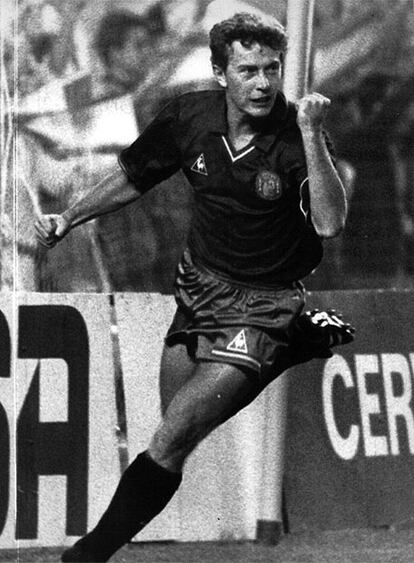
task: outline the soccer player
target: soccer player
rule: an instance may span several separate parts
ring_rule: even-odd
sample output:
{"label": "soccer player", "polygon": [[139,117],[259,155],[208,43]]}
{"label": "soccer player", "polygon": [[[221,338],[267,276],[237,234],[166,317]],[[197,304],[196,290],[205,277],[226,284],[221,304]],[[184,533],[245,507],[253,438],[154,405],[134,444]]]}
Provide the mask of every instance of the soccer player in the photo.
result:
{"label": "soccer player", "polygon": [[175,285],[177,311],[167,335],[162,356],[160,380],[162,420],[145,452],[140,453],[124,473],[110,504],[96,527],[63,554],[62,561],[106,561],[165,507],[179,486],[185,459],[202,439],[258,396],[262,389],[287,367],[313,357],[330,355],[330,346],[352,340],[352,328],[331,314],[301,315],[304,305],[304,289],[300,280],[316,267],[322,258],[322,238],[336,236],[345,225],[346,207],[344,190],[327,146],[322,124],[330,101],[318,93],[305,96],[295,107],[281,94],[282,68],[287,41],[283,27],[274,19],[264,20],[250,14],[239,14],[212,27],[210,37],[213,71],[222,90],[189,93],[172,100],[131,146],[120,153],[119,166],[60,215],[44,215],[36,225],[39,241],[51,248],[75,226],[128,204],[181,168],[192,186],[196,205],[187,248],[178,267]]}

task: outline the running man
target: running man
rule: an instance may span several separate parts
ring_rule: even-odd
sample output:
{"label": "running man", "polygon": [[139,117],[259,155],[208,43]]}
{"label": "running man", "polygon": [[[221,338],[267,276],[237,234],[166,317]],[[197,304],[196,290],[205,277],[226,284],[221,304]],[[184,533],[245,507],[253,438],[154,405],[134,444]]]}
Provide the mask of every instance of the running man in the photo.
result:
{"label": "running man", "polygon": [[283,28],[275,19],[265,20],[243,12],[214,26],[209,34],[213,72],[222,89],[184,94],[168,104],[135,142],[120,154],[119,166],[60,215],[44,215],[36,224],[39,242],[51,248],[77,225],[130,203],[181,168],[194,190],[195,210],[187,248],[177,269],[175,288],[177,311],[167,335],[161,361],[160,387],[163,418],[148,447],[127,467],[109,506],[96,527],[63,554],[62,562],[106,561],[166,506],[179,486],[185,460],[201,440],[257,397],[264,387],[288,367],[314,357],[329,357],[331,346],[351,341],[353,329],[330,313],[301,314],[304,306],[304,289],[300,280],[316,268],[322,257],[322,238],[335,236],[343,229],[346,217],[346,197],[327,145],[323,124],[330,101],[318,93],[307,95],[294,106],[281,93],[283,60],[288,42]]}

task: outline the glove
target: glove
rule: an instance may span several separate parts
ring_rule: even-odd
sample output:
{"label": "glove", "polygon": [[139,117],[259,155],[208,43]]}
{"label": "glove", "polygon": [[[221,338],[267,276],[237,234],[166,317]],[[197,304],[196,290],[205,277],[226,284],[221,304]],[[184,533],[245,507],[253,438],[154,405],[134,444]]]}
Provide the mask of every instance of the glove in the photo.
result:
{"label": "glove", "polygon": [[293,328],[291,346],[295,347],[299,355],[312,358],[330,358],[333,354],[331,350],[332,347],[349,343],[354,340],[355,329],[351,324],[343,322],[341,314],[332,309],[325,311],[321,311],[314,309],[299,316]]}

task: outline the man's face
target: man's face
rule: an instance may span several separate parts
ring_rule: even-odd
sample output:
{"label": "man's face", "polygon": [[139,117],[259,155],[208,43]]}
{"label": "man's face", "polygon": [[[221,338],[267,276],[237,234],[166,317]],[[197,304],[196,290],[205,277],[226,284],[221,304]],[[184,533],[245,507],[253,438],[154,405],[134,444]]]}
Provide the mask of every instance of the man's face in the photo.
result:
{"label": "man's face", "polygon": [[282,69],[281,53],[269,47],[255,43],[248,47],[244,47],[239,41],[234,41],[231,46],[227,69],[223,70],[218,67],[214,67],[215,76],[221,86],[226,89],[228,103],[234,113],[255,118],[268,116],[274,103],[277,93],[281,86],[282,78],[281,67]]}

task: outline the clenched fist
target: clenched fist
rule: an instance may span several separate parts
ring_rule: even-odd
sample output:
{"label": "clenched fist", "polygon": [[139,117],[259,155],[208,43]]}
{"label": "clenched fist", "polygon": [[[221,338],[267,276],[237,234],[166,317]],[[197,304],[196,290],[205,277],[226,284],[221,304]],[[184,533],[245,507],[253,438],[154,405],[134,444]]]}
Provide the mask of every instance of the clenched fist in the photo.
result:
{"label": "clenched fist", "polygon": [[331,102],[328,98],[318,93],[313,93],[305,96],[296,102],[297,112],[297,122],[301,130],[312,129],[318,128],[322,125]]}
{"label": "clenched fist", "polygon": [[70,223],[62,215],[54,214],[47,214],[39,217],[35,224],[36,236],[39,243],[46,248],[52,248],[68,233],[71,227]]}

